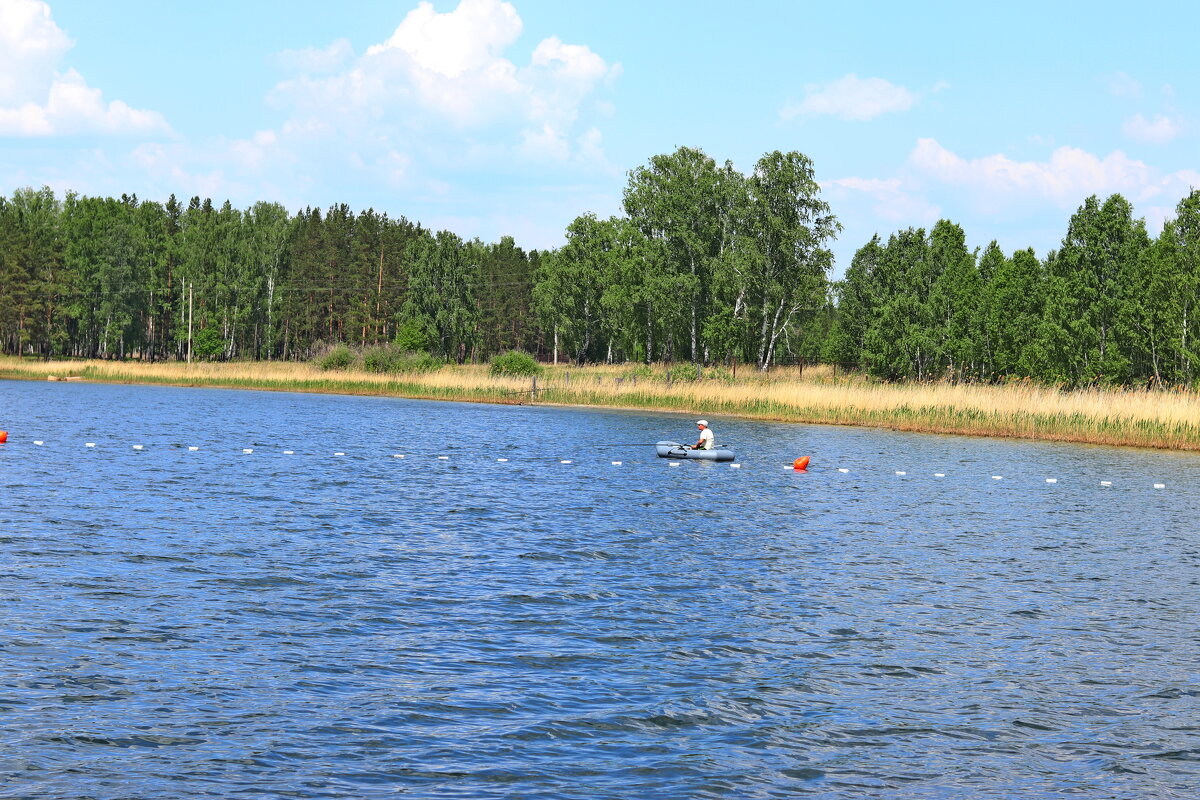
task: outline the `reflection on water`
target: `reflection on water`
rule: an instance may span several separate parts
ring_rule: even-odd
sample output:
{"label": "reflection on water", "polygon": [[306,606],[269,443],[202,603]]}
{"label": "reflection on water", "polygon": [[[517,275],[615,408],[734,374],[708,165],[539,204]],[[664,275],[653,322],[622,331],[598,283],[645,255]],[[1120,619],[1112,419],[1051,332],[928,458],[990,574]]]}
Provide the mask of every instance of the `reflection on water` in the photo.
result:
{"label": "reflection on water", "polygon": [[[619,798],[642,797],[1194,797],[1200,762],[1196,619],[1200,458],[1190,455],[710,419],[744,466],[689,462],[669,470],[650,448],[597,446],[691,436],[693,420],[680,416],[243,392],[0,382],[0,425],[12,434],[0,456],[0,795],[43,798],[304,797]],[[814,457],[808,475],[784,469],[800,454]]]}

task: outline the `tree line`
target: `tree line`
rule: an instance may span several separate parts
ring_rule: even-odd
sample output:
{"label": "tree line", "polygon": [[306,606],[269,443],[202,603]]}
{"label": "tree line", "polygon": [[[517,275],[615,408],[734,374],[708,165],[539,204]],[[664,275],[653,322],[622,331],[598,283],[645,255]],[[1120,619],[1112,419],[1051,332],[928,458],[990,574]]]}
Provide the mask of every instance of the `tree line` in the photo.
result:
{"label": "tree line", "polygon": [[565,247],[550,252],[524,251],[509,237],[491,245],[368,210],[355,214],[344,204],[292,214],[278,204],[259,202],[246,211],[194,197],[184,206],[173,195],[165,204],[128,195],[113,199],[22,188],[0,203],[0,349],[8,353],[158,360],[189,357],[306,359],[333,343],[373,345],[389,343],[463,363],[517,348],[553,361],[691,361],[699,364],[734,358],[767,367],[781,352],[794,353],[805,328],[798,324],[826,303],[832,256],[827,245],[838,225],[819,194],[811,162],[800,153],[770,153],[746,176],[694,149],[683,148],[632,172],[625,194],[626,216],[604,220],[585,214],[568,227]]}
{"label": "tree line", "polygon": [[942,219],[928,232],[912,228],[892,234],[885,243],[878,235],[857,251],[843,279],[835,287],[836,306],[821,354],[828,360],[858,362],[873,374],[888,379],[1002,380],[1016,377],[1071,386],[1106,383],[1128,385],[1194,384],[1200,377],[1200,191],[1194,189],[1176,206],[1176,214],[1156,237],[1149,236],[1144,220],[1134,217],[1131,203],[1119,194],[1087,198],[1071,218],[1061,246],[1040,260],[1030,248],[1005,255],[994,240],[981,253],[968,249],[961,227]]}
{"label": "tree line", "polygon": [[1088,198],[1071,219],[1061,247],[1040,259],[1029,249],[1006,255],[994,241],[981,251],[968,248],[962,228],[950,221],[873,238],[857,251],[842,281],[833,282],[830,244],[841,228],[819,189],[812,162],[799,152],[765,154],[747,175],[692,148],[679,148],[629,172],[621,214],[606,219],[586,213],[568,226],[563,247],[525,252],[509,236],[488,244],[368,209],[357,214],[343,204],[291,213],[279,204],[260,202],[245,210],[193,196],[189,202],[92,197],[23,188],[0,200],[0,351],[11,354],[146,359],[309,359],[332,344],[391,345],[457,362],[478,361],[509,350],[524,350],[546,361],[748,363],[762,368],[797,359],[853,365],[884,379],[998,380],[1015,377],[1077,385],[1096,383],[1194,383],[1199,365],[1200,192],[1192,191],[1155,238],[1123,197]]}
{"label": "tree line", "polygon": [[46,188],[17,190],[10,199],[0,199],[0,350],[6,353],[156,360],[185,358],[193,351],[202,358],[309,359],[319,349],[332,343],[373,344],[392,342],[459,361],[508,349],[539,349],[539,331],[529,307],[540,254],[523,252],[509,237],[493,244],[464,240],[450,232],[433,232],[403,218],[394,219],[369,209],[355,215],[344,203],[323,211],[309,207],[293,216],[279,204],[260,202],[245,211],[193,197],[185,207],[172,196],[165,204],[124,195],[119,199],[67,195],[61,200]]}

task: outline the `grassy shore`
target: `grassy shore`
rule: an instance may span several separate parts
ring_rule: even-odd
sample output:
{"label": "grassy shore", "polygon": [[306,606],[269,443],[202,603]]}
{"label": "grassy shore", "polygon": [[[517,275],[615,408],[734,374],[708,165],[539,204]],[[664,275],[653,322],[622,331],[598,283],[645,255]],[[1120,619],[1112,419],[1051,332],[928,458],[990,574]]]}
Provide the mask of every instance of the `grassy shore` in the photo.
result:
{"label": "grassy shore", "polygon": [[686,412],[708,416],[731,415],[771,420],[868,426],[915,431],[1149,447],[1200,451],[1200,394],[1193,391],[1124,390],[1096,389],[1065,391],[1034,385],[881,384],[858,376],[834,375],[829,368],[779,369],[763,375],[746,368],[735,377],[667,382],[663,366],[649,374],[630,365],[549,368],[538,379],[536,396],[530,379],[491,377],[486,366],[454,366],[427,373],[383,375],[354,371],[323,371],[309,364],[275,362],[196,364],[95,361],[35,361],[0,356],[0,378],[41,380],[74,376],[91,381],[375,395],[473,402],[559,404]]}

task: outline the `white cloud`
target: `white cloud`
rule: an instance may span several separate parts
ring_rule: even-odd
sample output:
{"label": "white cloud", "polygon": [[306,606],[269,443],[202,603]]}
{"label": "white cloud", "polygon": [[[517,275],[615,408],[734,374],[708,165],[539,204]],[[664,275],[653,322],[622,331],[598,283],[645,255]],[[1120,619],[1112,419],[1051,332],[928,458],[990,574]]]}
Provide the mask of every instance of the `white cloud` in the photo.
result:
{"label": "white cloud", "polygon": [[1147,120],[1141,113],[1137,113],[1125,120],[1122,126],[1122,130],[1126,136],[1140,142],[1159,144],[1166,143],[1177,137],[1182,129],[1180,124],[1161,114],[1156,115],[1152,120]]}
{"label": "white cloud", "polygon": [[[583,162],[603,165],[607,164],[603,149],[603,138],[599,128],[591,127],[580,136],[578,142],[578,158]],[[610,172],[615,175],[621,172],[613,167]]]}
{"label": "white cloud", "polygon": [[[279,82],[267,97],[275,119],[264,130],[244,129],[239,135],[204,138],[146,136],[100,168],[98,159],[81,155],[79,164],[44,170],[17,183],[52,183],[91,193],[135,190],[143,196],[207,196],[244,205],[262,199],[279,200],[294,209],[340,201],[402,213],[427,223],[452,214],[475,217],[478,233],[536,232],[538,247],[558,241],[568,220],[619,173],[606,159],[601,129],[613,112],[611,89],[621,70],[584,44],[549,36],[520,41],[525,26],[511,4],[502,0],[463,0],[443,13],[416,0],[395,27],[381,32],[373,46],[357,50],[345,39],[276,54]],[[162,116],[108,100],[62,62],[71,45],[40,0],[0,0],[2,13],[24,4],[24,31],[43,31],[41,85],[34,87],[20,69],[9,72],[22,78],[20,99],[0,102],[0,131],[30,135],[50,133],[155,132],[168,130]],[[0,48],[15,25],[0,17]],[[608,188],[605,202],[619,209]]]}
{"label": "white cloud", "polygon": [[[518,163],[597,163],[598,136],[583,140],[575,130],[583,116],[602,116],[612,110],[597,94],[619,74],[619,65],[611,65],[585,45],[565,43],[553,36],[538,42],[525,66],[519,66],[504,55],[523,32],[523,24],[512,4],[498,0],[462,0],[455,9],[440,14],[426,1],[409,12],[389,37],[328,75],[314,77],[311,69],[277,84],[270,101],[289,115],[279,130],[284,147],[301,131],[309,143],[324,139],[357,152],[362,164],[375,163],[383,153],[401,154],[411,163],[441,163],[460,169],[465,167],[511,169]],[[345,53],[331,49],[297,56],[295,51],[281,61],[322,66]]]}
{"label": "white cloud", "polygon": [[822,182],[822,188],[832,193],[835,197],[840,194],[845,197],[851,193],[858,193],[874,200],[873,212],[877,217],[899,225],[929,225],[941,217],[941,208],[918,194],[905,190],[899,178],[886,179],[847,177]]}
{"label": "white cloud", "polygon": [[282,69],[289,72],[313,74],[326,74],[342,68],[354,55],[353,47],[347,38],[338,38],[325,48],[310,47],[294,50],[285,50],[276,55],[275,62]]}
{"label": "white cloud", "polygon": [[130,162],[166,190],[182,197],[193,195],[221,198],[240,195],[244,188],[229,179],[223,169],[211,162],[208,169],[189,167],[186,159],[194,154],[179,143],[168,144],[149,142],[136,147],[130,157]]}
{"label": "white cloud", "polygon": [[89,87],[79,73],[71,69],[52,82],[45,105],[32,102],[9,108],[0,107],[0,135],[31,137],[90,133],[109,134],[149,134],[169,131],[169,127],[160,113],[132,108],[119,100],[105,104],[100,90]]}
{"label": "white cloud", "polygon": [[526,130],[523,135],[522,152],[527,156],[535,159],[541,157],[549,158],[553,160],[564,161],[570,157],[570,145],[551,125],[545,124],[540,131]]}
{"label": "white cloud", "polygon": [[[788,102],[780,112],[781,118],[790,119],[800,116],[832,115],[847,120],[862,121],[869,120],[886,113],[908,111],[917,101],[919,95],[904,87],[895,85],[881,78],[858,78],[856,74],[851,73],[824,85],[811,84],[806,87],[806,95],[800,102]],[[948,86],[940,82],[934,91],[940,91]]]}
{"label": "white cloud", "polygon": [[1143,88],[1141,83],[1126,73],[1118,71],[1108,78],[1108,87],[1110,94],[1117,97],[1132,98],[1140,98],[1143,93]]}
{"label": "white cloud", "polygon": [[520,78],[528,88],[529,104],[526,112],[530,119],[552,124],[561,128],[569,127],[575,120],[584,101],[602,82],[619,72],[619,66],[612,68],[600,57],[585,46],[564,44],[555,36],[541,41],[533,52],[530,65],[520,72]]}
{"label": "white cloud", "polygon": [[53,21],[49,6],[39,0],[0,0],[0,106],[20,105],[39,97],[44,97],[49,88],[54,68],[63,54],[74,44]]}
{"label": "white cloud", "polygon": [[1200,185],[1200,172],[1188,169],[1167,174],[1117,150],[1101,158],[1079,148],[1061,147],[1055,150],[1047,162],[1015,161],[1002,154],[994,154],[972,159],[963,158],[947,149],[933,139],[920,139],[908,158],[908,165],[917,172],[941,182],[971,190],[981,205],[1046,200],[1061,208],[1073,208],[1091,194],[1104,195],[1120,192],[1136,203],[1158,197],[1182,197],[1189,185]]}
{"label": "white cloud", "polygon": [[0,136],[39,137],[78,134],[140,134],[169,132],[169,126],[159,112],[135,109],[120,100],[105,103],[101,90],[90,87],[76,70],[56,71],[60,61],[73,44],[52,19],[50,7],[40,0],[0,0]]}
{"label": "white cloud", "polygon": [[518,174],[525,185],[544,177],[547,186],[583,175],[611,177],[601,134],[593,122],[605,116],[598,96],[620,71],[586,46],[550,37],[538,42],[522,67],[505,56],[524,28],[512,5],[501,0],[464,0],[453,10],[440,14],[424,2],[407,14],[391,34],[359,55],[341,38],[326,47],[286,51],[276,56],[276,65],[291,72],[268,96],[281,115],[273,127],[243,138],[144,144],[135,150],[129,162],[165,191],[238,197],[244,202],[266,196],[296,205],[327,202],[323,187],[334,186],[374,204],[401,191],[406,207],[476,204],[479,188],[468,189],[458,176],[469,175],[473,187],[485,186],[496,176]]}
{"label": "white cloud", "polygon": [[445,77],[456,78],[470,72],[486,72],[502,61],[499,54],[516,41],[523,29],[523,24],[511,3],[490,0],[462,0],[454,11],[442,14],[437,13],[430,2],[422,2],[406,16],[387,42],[368,48],[368,56],[381,54],[393,50],[406,53],[419,68]]}
{"label": "white cloud", "polygon": [[264,130],[255,133],[250,139],[232,141],[228,147],[228,152],[235,161],[248,169],[258,169],[275,153],[279,138],[273,130]]}

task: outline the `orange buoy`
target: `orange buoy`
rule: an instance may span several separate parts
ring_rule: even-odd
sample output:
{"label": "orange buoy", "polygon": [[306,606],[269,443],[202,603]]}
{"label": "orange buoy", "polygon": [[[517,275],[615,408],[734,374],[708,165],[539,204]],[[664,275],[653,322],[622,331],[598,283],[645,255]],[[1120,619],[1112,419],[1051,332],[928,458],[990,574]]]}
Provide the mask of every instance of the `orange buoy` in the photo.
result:
{"label": "orange buoy", "polygon": [[3,443],[7,441],[7,435],[8,437],[7,431],[0,430],[0,443]]}
{"label": "orange buoy", "polygon": [[804,457],[798,458],[794,461],[793,466],[794,470],[799,471],[806,471],[810,461],[810,457]]}

